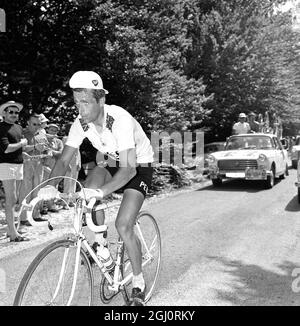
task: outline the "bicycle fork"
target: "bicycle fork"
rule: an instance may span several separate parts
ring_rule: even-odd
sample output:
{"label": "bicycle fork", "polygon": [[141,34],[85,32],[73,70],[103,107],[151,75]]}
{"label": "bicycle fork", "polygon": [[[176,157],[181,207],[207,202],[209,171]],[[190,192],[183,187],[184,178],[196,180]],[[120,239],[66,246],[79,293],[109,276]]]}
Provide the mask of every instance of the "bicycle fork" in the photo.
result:
{"label": "bicycle fork", "polygon": [[[71,291],[67,304],[67,306],[70,306],[71,302],[72,302],[75,290],[78,274],[79,262],[80,258],[80,254],[82,239],[79,239],[77,245],[76,253],[75,264],[73,279]],[[64,276],[66,267],[67,259],[69,254],[70,248],[66,248],[64,254],[61,268],[57,286],[56,287],[51,303],[53,303],[57,296],[59,292],[61,285],[64,280]]]}

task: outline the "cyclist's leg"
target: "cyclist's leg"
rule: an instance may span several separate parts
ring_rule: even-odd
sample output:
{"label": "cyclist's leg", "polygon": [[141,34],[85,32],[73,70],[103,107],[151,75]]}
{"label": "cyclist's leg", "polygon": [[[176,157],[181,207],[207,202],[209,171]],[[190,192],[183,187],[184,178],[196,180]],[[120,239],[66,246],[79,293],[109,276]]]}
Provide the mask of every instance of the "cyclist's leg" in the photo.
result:
{"label": "cyclist's leg", "polygon": [[[112,177],[108,171],[108,170],[102,167],[100,167],[96,166],[89,174],[85,182],[84,183],[84,187],[89,188],[96,189],[101,188],[101,186],[108,182]],[[102,211],[97,211],[96,214],[94,223],[96,222],[97,225],[102,225],[104,222],[104,211],[100,210]]]}
{"label": "cyclist's leg", "polygon": [[131,263],[133,274],[132,287],[132,292],[131,299],[134,305],[143,305],[145,298],[145,289],[146,285],[143,277],[142,270],[142,258],[141,245],[139,240],[134,232],[134,226],[137,216],[144,201],[144,195],[137,190],[133,189],[125,189],[121,205],[118,214],[116,222],[116,228],[126,247],[129,259]]}

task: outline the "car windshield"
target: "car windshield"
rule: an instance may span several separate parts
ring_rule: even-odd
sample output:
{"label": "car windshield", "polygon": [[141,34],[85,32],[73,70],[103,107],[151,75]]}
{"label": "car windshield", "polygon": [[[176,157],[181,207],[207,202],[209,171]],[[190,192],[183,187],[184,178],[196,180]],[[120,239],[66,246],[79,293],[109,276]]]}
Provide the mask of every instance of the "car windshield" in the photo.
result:
{"label": "car windshield", "polygon": [[221,144],[209,144],[205,145],[204,149],[204,153],[207,154],[215,152],[224,150],[224,146],[225,147],[223,143],[219,143]]}
{"label": "car windshield", "polygon": [[235,150],[254,149],[272,149],[273,147],[272,142],[270,137],[264,136],[238,136],[234,137],[231,137],[228,141],[226,145],[226,150]]}

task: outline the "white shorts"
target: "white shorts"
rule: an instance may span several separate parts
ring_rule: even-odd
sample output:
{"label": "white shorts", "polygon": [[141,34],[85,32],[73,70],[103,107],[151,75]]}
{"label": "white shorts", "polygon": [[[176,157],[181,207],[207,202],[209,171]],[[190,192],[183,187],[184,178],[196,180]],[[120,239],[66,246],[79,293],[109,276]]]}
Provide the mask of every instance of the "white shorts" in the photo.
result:
{"label": "white shorts", "polygon": [[23,164],[5,163],[0,163],[0,180],[23,180]]}

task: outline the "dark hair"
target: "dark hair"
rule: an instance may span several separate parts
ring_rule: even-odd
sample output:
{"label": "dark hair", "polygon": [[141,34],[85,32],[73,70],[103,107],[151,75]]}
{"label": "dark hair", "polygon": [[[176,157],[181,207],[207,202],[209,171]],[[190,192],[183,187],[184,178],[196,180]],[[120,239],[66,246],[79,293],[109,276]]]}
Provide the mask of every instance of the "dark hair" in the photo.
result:
{"label": "dark hair", "polygon": [[27,121],[30,121],[32,117],[33,118],[38,118],[39,119],[40,118],[39,114],[35,113],[32,113],[28,116]]}
{"label": "dark hair", "polygon": [[[95,98],[97,103],[98,103],[101,98],[105,97],[105,91],[102,89],[90,89],[92,91],[92,94],[94,98]],[[72,90],[75,92],[83,92],[87,93],[87,92],[89,89],[83,88],[76,88]]]}

